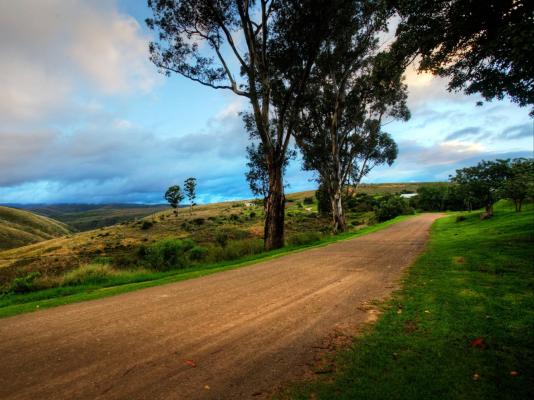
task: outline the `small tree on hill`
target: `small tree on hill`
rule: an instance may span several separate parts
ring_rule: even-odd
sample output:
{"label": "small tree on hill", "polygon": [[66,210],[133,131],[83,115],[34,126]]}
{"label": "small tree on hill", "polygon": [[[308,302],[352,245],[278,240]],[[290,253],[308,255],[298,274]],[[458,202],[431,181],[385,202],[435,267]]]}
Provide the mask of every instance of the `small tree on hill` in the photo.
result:
{"label": "small tree on hill", "polygon": [[184,196],[182,191],[179,185],[174,185],[170,187],[169,187],[166,192],[164,196],[167,201],[168,201],[172,208],[177,208],[182,200],[184,199]]}
{"label": "small tree on hill", "polygon": [[508,179],[504,181],[500,191],[502,197],[512,200],[514,203],[516,212],[520,212],[524,201],[529,196],[529,189],[532,190],[532,186],[534,183],[534,161],[531,159],[519,158],[512,161],[510,165],[510,175]]}
{"label": "small tree on hill", "polygon": [[184,181],[184,186],[185,194],[187,195],[190,205],[190,214],[192,214],[192,210],[194,205],[194,201],[196,197],[196,178],[192,177],[190,177]]}
{"label": "small tree on hill", "polygon": [[493,216],[493,204],[499,199],[500,191],[505,181],[510,175],[509,160],[498,160],[494,161],[482,161],[473,167],[469,167],[457,170],[455,176],[451,177],[451,181],[461,187],[466,195],[480,201],[484,206],[488,216]]}

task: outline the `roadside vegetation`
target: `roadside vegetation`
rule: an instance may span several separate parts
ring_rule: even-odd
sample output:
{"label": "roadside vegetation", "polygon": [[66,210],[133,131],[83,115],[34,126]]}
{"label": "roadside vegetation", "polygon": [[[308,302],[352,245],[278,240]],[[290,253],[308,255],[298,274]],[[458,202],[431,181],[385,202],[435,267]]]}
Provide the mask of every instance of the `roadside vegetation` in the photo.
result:
{"label": "roadside vegetation", "polygon": [[[250,252],[250,247],[244,246],[247,251],[235,259],[235,252],[227,260],[209,263],[206,259],[204,263],[190,259],[194,248],[190,241],[168,239],[155,243],[153,248],[154,254],[147,257],[147,262],[139,264],[136,268],[122,269],[112,264],[113,258],[97,258],[91,263],[82,265],[61,275],[53,276],[33,272],[23,277],[15,279],[8,290],[0,295],[0,318],[66,304],[105,297],[153,286],[194,278],[222,271],[246,266],[258,261],[281,256],[288,253],[352,238],[385,228],[408,217],[402,216],[388,221],[337,235],[323,235],[310,232],[293,236],[291,243],[281,249],[264,252],[261,240],[256,239],[255,243],[260,245],[257,253]],[[174,258],[187,262],[187,266],[180,269],[178,261],[169,268],[161,266],[160,262],[169,254]],[[157,268],[149,268],[153,258],[157,259]],[[168,251],[169,248],[174,249],[179,251]],[[242,245],[236,244],[237,249]]]}
{"label": "roadside vegetation", "polygon": [[403,281],[403,288],[382,306],[382,315],[374,326],[369,326],[363,335],[355,339],[350,349],[340,354],[335,361],[337,372],[314,382],[295,387],[283,396],[298,399],[447,399],[522,399],[531,398],[534,392],[534,343],[532,333],[534,322],[534,275],[532,267],[534,238],[534,208],[532,203],[526,205],[523,213],[517,213],[511,202],[501,201],[495,205],[495,216],[490,219],[480,220],[480,212],[456,213],[435,222],[427,250],[407,273]]}
{"label": "roadside vegetation", "polygon": [[[127,275],[138,270],[160,272],[190,268],[204,265],[238,260],[244,257],[254,256],[266,252],[262,244],[264,211],[262,200],[255,200],[195,206],[193,212],[185,208],[170,209],[141,219],[91,231],[73,234],[31,245],[0,252],[0,292],[4,293],[37,291],[65,285],[62,277],[68,272],[94,264],[106,264],[119,274],[123,273]],[[321,241],[331,235],[330,217],[313,191],[288,195],[286,202],[286,246],[301,246]],[[372,188],[374,196],[363,194],[356,196],[347,203],[347,219],[350,233],[402,215],[413,214],[413,210],[404,199],[399,209],[389,210],[386,217],[381,216],[389,199],[399,197],[389,193],[389,185],[378,185]],[[379,194],[382,186],[385,193]],[[395,184],[395,188],[403,187]]]}

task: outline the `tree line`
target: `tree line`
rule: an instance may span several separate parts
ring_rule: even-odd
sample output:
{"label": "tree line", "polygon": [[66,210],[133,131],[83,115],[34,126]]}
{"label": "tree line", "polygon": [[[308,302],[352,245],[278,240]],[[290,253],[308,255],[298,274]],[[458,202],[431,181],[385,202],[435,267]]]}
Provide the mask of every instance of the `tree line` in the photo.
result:
{"label": "tree line", "polygon": [[507,199],[513,202],[517,212],[521,211],[523,203],[528,199],[534,202],[534,160],[525,158],[490,161],[482,161],[475,166],[458,169],[455,175],[450,177],[451,184],[439,184],[422,186],[417,191],[417,197],[413,198],[411,203],[415,208],[425,211],[464,210],[469,211],[480,208],[485,208],[485,217],[491,217],[493,213],[493,206],[499,199]]}
{"label": "tree line", "polygon": [[[150,44],[151,61],[166,75],[177,74],[211,88],[230,91],[247,99],[250,108],[242,117],[253,143],[248,149],[250,169],[247,178],[264,197],[265,216],[264,237],[266,250],[284,246],[284,170],[293,154],[292,143],[296,143],[303,155],[305,169],[316,171],[320,183],[326,190],[331,205],[332,225],[335,232],[346,230],[342,196],[348,185],[357,186],[363,177],[376,165],[393,163],[397,155],[397,146],[389,134],[383,130],[384,124],[394,119],[407,120],[410,115],[406,105],[407,91],[402,79],[405,68],[418,56],[420,69],[451,78],[450,90],[465,89],[467,93],[480,93],[487,99],[508,97],[522,105],[534,104],[532,64],[529,59],[534,41],[531,21],[532,3],[525,1],[496,1],[478,2],[426,0],[147,0],[153,14],[146,24],[158,33],[157,39]],[[388,23],[395,15],[400,20],[393,43],[380,47],[379,37],[387,31]]]}

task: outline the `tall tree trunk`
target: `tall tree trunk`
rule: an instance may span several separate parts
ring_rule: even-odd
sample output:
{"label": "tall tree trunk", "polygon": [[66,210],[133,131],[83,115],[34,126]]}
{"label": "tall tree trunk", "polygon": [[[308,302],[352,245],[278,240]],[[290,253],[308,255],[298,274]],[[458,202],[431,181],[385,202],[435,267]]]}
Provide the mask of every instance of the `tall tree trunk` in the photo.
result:
{"label": "tall tree trunk", "polygon": [[489,216],[493,216],[493,203],[490,203],[485,206],[486,211]]}
{"label": "tall tree trunk", "polygon": [[280,248],[284,246],[284,232],[285,210],[285,199],[283,187],[282,165],[277,164],[269,166],[269,192],[265,204],[264,246],[265,250],[270,250]]}
{"label": "tall tree trunk", "polygon": [[343,211],[341,186],[339,182],[332,182],[330,190],[330,195],[332,218],[332,230],[334,234],[346,231],[346,223],[345,216]]}

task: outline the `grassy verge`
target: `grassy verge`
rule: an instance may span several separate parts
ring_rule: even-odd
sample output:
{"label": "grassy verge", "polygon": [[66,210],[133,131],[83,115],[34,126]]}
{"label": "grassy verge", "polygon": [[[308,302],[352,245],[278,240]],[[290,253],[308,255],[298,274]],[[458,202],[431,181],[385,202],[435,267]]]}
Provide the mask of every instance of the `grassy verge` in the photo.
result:
{"label": "grassy verge", "polygon": [[427,250],[405,276],[403,287],[384,307],[384,312],[376,324],[368,328],[365,334],[355,340],[351,349],[339,355],[337,373],[327,378],[292,388],[283,396],[298,399],[519,399],[534,398],[534,213],[532,209],[519,213],[498,206],[496,216],[490,220],[480,221],[477,213],[470,214],[465,221],[457,222],[455,214],[435,222]]}
{"label": "grassy verge", "polygon": [[323,246],[336,241],[345,240],[380,230],[406,219],[411,216],[401,216],[394,219],[353,232],[348,232],[334,236],[328,236],[314,243],[297,246],[288,246],[274,251],[266,252],[243,258],[234,261],[230,261],[184,269],[165,272],[155,272],[127,273],[112,277],[103,284],[90,284],[71,286],[65,286],[21,294],[8,293],[0,296],[0,318],[62,305],[105,297],[128,292],[140,289],[199,277],[218,272],[247,266],[257,262],[282,256],[291,253],[315,247]]}

